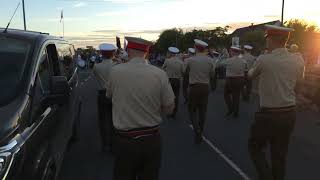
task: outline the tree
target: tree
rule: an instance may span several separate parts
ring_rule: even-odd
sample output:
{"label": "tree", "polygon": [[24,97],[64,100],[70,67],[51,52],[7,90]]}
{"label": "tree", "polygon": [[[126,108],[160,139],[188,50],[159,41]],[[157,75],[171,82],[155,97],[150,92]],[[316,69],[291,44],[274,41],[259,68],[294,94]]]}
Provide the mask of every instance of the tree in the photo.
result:
{"label": "tree", "polygon": [[291,36],[289,40],[289,44],[296,44],[300,47],[303,48],[304,43],[305,44],[304,40],[308,32],[309,33],[314,33],[319,31],[318,27],[314,24],[311,24],[305,21],[297,19],[293,19],[285,23],[286,26],[294,29],[294,32],[291,33]]}
{"label": "tree", "polygon": [[208,35],[207,37],[205,31],[201,30],[198,30],[194,29],[194,30],[187,32],[184,34],[184,40],[182,50],[185,50],[189,48],[194,46],[194,39],[200,39],[206,41],[208,40]]}
{"label": "tree", "polygon": [[230,37],[227,33],[229,28],[231,27],[227,26],[224,26],[226,27],[216,27],[215,29],[207,31],[208,32],[209,40],[209,46],[217,49],[218,48],[224,48],[229,46],[230,44]]}
{"label": "tree", "polygon": [[200,39],[208,43],[210,48],[223,48],[227,46],[228,46],[230,39],[229,35],[227,33],[229,26],[225,26],[227,27],[216,27],[215,29],[211,30],[197,30],[195,29],[191,31],[184,33],[182,29],[175,29],[177,28],[166,30],[162,32],[157,41],[155,46],[157,51],[163,54],[166,53],[168,47],[172,46],[176,46],[178,48],[182,51],[186,51],[189,48],[194,46],[194,39]]}
{"label": "tree", "polygon": [[183,33],[182,29],[178,29],[174,28],[175,29],[171,29],[163,31],[160,35],[158,40],[157,41],[155,45],[155,47],[157,50],[159,52],[163,54],[166,53],[168,47],[173,46],[175,46],[180,49],[183,43]]}

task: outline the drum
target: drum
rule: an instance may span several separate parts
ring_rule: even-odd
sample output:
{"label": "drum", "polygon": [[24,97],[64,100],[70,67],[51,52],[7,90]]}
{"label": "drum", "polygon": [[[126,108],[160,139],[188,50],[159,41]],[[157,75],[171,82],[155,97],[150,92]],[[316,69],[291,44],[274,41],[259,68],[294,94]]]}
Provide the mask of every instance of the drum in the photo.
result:
{"label": "drum", "polygon": [[83,59],[78,59],[78,62],[77,63],[80,68],[85,68],[86,63],[85,62]]}

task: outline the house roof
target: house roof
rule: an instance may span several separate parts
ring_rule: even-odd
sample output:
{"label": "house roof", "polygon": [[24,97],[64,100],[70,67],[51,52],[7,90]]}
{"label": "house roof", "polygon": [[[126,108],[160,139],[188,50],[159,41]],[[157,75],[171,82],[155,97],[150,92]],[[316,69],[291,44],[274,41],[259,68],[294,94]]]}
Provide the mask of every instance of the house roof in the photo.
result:
{"label": "house roof", "polygon": [[236,29],[231,35],[234,36],[240,36],[244,35],[244,33],[248,32],[250,30],[264,30],[266,24],[267,25],[272,25],[277,23],[281,23],[280,22],[278,19],[277,21],[273,21],[260,24],[252,25],[249,26]]}

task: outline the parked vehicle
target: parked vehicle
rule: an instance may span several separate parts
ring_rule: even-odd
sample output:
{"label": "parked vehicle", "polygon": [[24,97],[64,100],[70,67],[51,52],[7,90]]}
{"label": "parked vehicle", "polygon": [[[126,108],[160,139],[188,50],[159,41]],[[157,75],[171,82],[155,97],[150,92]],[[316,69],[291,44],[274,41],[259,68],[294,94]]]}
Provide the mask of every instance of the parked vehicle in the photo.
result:
{"label": "parked vehicle", "polygon": [[75,53],[74,48],[71,44],[61,38],[57,38],[44,33],[8,29],[6,33],[0,28],[0,82],[1,86],[0,97],[0,179],[5,180],[13,179],[16,180],[28,179],[33,180],[52,180],[56,179],[60,169],[66,149],[70,140],[76,137],[79,124],[79,116],[81,105],[78,90],[78,78]]}

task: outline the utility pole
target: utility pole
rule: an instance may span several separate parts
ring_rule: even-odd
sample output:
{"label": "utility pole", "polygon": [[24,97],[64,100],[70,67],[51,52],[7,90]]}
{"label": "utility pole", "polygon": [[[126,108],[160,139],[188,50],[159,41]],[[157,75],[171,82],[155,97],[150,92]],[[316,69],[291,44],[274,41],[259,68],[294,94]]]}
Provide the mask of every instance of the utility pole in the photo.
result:
{"label": "utility pole", "polygon": [[175,46],[178,47],[178,34],[176,34],[176,41]]}
{"label": "utility pole", "polygon": [[64,17],[63,10],[61,10],[60,23],[62,23],[62,29],[63,33],[62,37],[64,38]]}
{"label": "utility pole", "polygon": [[25,5],[24,0],[22,0],[23,16],[24,24],[24,29],[26,32],[26,23],[25,10]]}
{"label": "utility pole", "polygon": [[284,6],[285,2],[284,1],[286,0],[282,0],[282,9],[281,22],[282,26],[284,23]]}
{"label": "utility pole", "polygon": [[63,28],[63,39],[65,35],[64,22],[64,18],[62,23],[64,24],[62,24]]}

